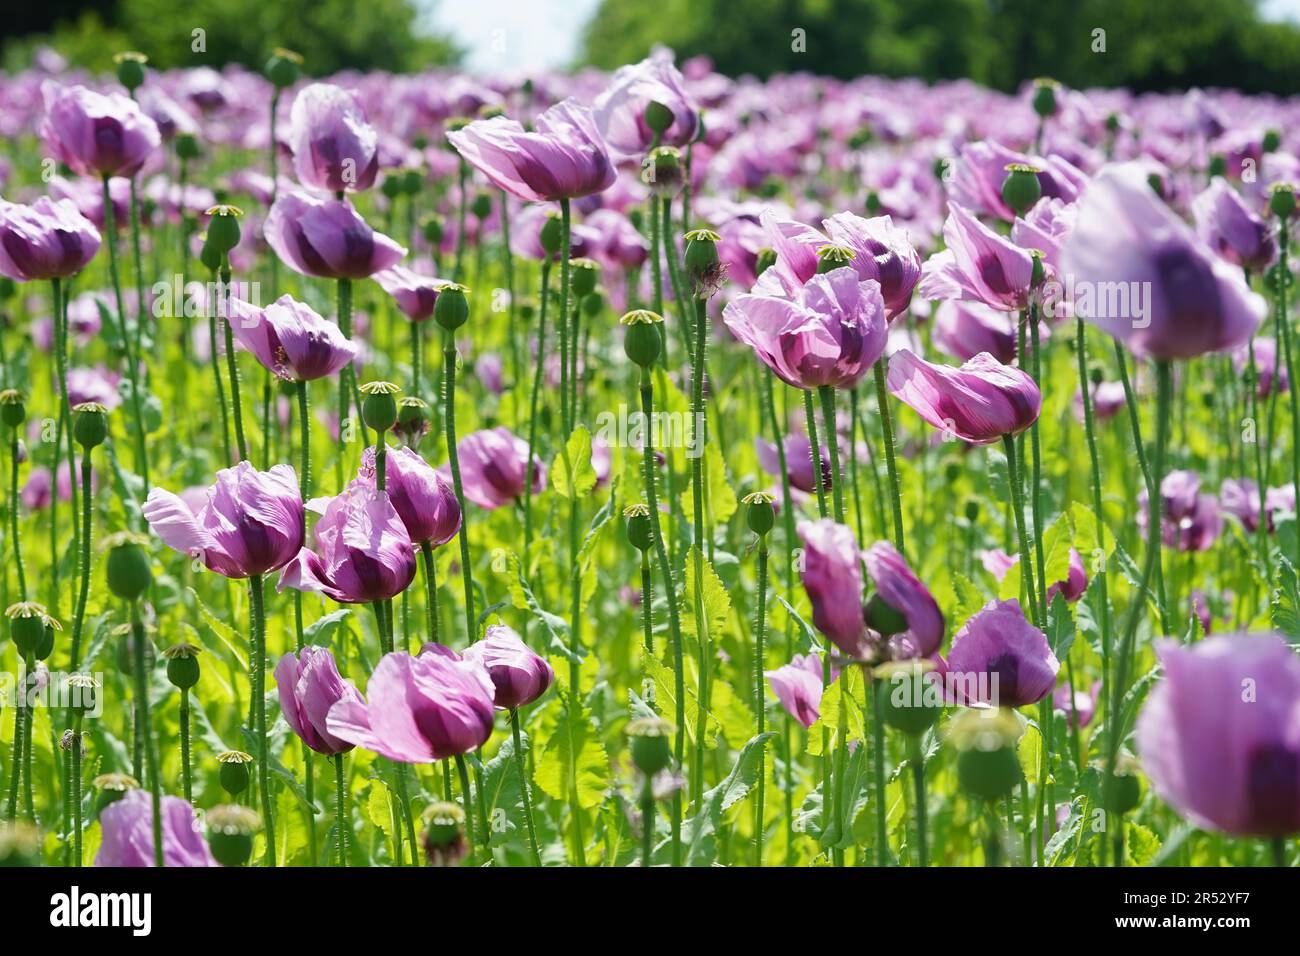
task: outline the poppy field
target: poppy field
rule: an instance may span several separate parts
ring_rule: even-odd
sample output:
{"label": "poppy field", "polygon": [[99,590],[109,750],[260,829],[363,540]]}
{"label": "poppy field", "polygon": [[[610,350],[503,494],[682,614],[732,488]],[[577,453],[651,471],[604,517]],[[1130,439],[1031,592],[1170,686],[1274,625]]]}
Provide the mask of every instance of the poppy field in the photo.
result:
{"label": "poppy field", "polygon": [[1292,866],[1300,855],[1300,552],[1295,489],[1300,470],[1293,261],[1296,102],[1224,91],[1073,90],[1045,78],[1007,95],[967,82],[730,76],[661,48],[620,70],[509,76],[351,72],[318,79],[294,52],[279,49],[263,68],[154,70],[140,54],[119,54],[116,75],[91,75],[53,57],[0,79],[0,555],[0,863],[22,866],[515,867],[963,867]]}

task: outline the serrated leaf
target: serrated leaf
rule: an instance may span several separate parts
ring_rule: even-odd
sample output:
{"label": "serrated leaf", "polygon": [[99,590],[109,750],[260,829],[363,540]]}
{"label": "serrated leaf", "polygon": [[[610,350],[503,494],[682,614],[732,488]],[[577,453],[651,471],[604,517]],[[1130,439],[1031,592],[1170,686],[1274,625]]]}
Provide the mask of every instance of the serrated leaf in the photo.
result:
{"label": "serrated leaf", "polygon": [[[704,477],[704,487],[706,516],[715,524],[722,524],[729,520],[736,511],[738,504],[735,493],[727,479],[725,463],[715,441],[706,445],[703,454],[702,472]],[[686,522],[694,521],[694,500],[693,491],[688,484],[681,494],[682,511]]]}
{"label": "serrated leaf", "polygon": [[768,732],[752,738],[741,750],[726,778],[716,786],[703,794],[700,806],[694,808],[694,813],[682,826],[683,837],[688,841],[686,857],[687,864],[693,866],[704,865],[712,862],[712,836],[721,825],[723,813],[748,795],[757,778],[762,749],[775,734]]}
{"label": "serrated leaf", "polygon": [[567,499],[580,498],[590,493],[596,482],[596,474],[592,465],[592,445],[591,436],[585,426],[579,425],[568,438],[563,449],[556,455],[548,477],[550,488],[557,494]]}
{"label": "serrated leaf", "polygon": [[696,589],[695,561],[699,561],[703,587],[702,592],[704,621],[710,635],[715,637],[722,632],[730,609],[730,597],[725,587],[707,559],[703,558],[698,549],[692,548],[688,554],[684,573],[685,583],[681,628],[684,636],[697,636],[694,608]]}
{"label": "serrated leaf", "polygon": [[554,730],[536,764],[535,779],[537,786],[554,799],[568,802],[576,794],[578,805],[587,810],[600,805],[609,785],[609,765],[604,749],[581,702],[569,695]]}

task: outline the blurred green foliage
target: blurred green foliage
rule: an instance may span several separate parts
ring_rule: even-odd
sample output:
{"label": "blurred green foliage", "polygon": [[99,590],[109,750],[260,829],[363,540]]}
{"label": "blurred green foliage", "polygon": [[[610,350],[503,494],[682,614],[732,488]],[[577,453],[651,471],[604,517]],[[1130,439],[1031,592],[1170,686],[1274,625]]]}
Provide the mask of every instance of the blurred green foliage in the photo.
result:
{"label": "blurred green foliage", "polygon": [[[159,68],[205,65],[216,67],[236,62],[260,69],[272,49],[283,45],[304,55],[306,71],[319,76],[347,68],[405,71],[458,62],[461,53],[450,39],[420,32],[416,7],[410,0],[205,0],[120,0],[115,4],[87,4],[80,14],[68,12],[66,3],[60,4],[60,15],[39,23],[30,17],[18,37],[12,27],[4,49],[4,66],[14,70],[26,65],[37,46],[50,45],[74,64],[93,70],[110,70],[114,53],[124,49],[140,50]],[[203,52],[195,49],[201,29]]]}
{"label": "blurred green foliage", "polygon": [[[603,0],[584,36],[584,61],[608,69],[643,58],[656,42],[672,47],[683,58],[703,53],[713,58],[719,71],[731,75],[806,71],[848,78],[864,74],[922,77],[931,80],[966,77],[1007,91],[1036,76],[1052,76],[1072,87],[1125,86],[1140,90],[1201,86],[1284,93],[1300,92],[1300,27],[1261,21],[1256,0],[907,0],[713,0]],[[802,52],[795,31],[804,30]]]}

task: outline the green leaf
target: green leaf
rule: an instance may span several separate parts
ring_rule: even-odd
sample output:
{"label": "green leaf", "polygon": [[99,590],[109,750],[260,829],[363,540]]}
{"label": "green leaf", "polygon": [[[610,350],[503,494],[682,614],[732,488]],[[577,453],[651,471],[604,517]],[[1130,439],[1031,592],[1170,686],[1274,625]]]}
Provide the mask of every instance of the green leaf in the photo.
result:
{"label": "green leaf", "polygon": [[609,765],[604,749],[587,714],[580,701],[569,694],[553,733],[536,763],[536,785],[554,799],[568,802],[576,794],[578,805],[587,810],[601,805],[610,781]]}
{"label": "green leaf", "polygon": [[[725,463],[716,442],[706,444],[703,455],[704,497],[707,520],[714,524],[726,523],[735,512],[738,504],[736,496],[727,479]],[[682,511],[687,522],[694,521],[693,491],[688,485],[681,495]]]}
{"label": "green leaf", "polygon": [[768,732],[754,737],[743,747],[726,778],[716,786],[703,794],[701,806],[694,807],[695,814],[683,823],[682,831],[687,843],[686,863],[691,866],[704,865],[712,862],[714,851],[712,836],[722,824],[722,813],[747,796],[757,779],[762,751],[768,739],[776,735]]}
{"label": "green leaf", "polygon": [[596,482],[596,475],[591,463],[592,453],[591,436],[585,426],[579,425],[568,438],[563,449],[557,454],[550,471],[549,478],[550,487],[557,494],[567,499],[584,496],[590,493]]}
{"label": "green leaf", "polygon": [[352,613],[350,609],[344,608],[323,616],[305,628],[303,634],[304,643],[321,646],[329,646],[333,632],[350,617]]}
{"label": "green leaf", "polygon": [[1047,636],[1051,648],[1058,660],[1063,661],[1068,657],[1075,637],[1075,625],[1068,602],[1058,589],[1048,609]]}
{"label": "green leaf", "polygon": [[722,633],[730,610],[730,598],[725,587],[707,559],[703,558],[698,549],[692,548],[688,554],[685,568],[684,613],[681,620],[682,634],[688,636],[697,636],[694,608],[696,589],[695,562],[699,562],[703,586],[702,591],[704,621],[709,634],[715,638]]}

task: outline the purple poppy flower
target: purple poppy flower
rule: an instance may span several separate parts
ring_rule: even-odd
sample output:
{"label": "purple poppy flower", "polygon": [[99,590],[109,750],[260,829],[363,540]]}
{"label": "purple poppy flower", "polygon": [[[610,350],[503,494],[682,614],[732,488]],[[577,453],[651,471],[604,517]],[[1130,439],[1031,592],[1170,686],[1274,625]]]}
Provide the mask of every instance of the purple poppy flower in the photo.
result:
{"label": "purple poppy flower", "polygon": [[501,356],[494,352],[487,352],[479,356],[474,365],[474,375],[487,391],[495,395],[502,395],[505,390],[505,384],[503,378],[503,362]]}
{"label": "purple poppy flower", "polygon": [[[102,840],[95,858],[95,867],[152,867],[155,863],[153,828],[152,797],[146,790],[132,789],[100,812]],[[190,804],[178,797],[163,796],[161,801],[163,853],[165,867],[213,867],[218,866],[197,824]]]}
{"label": "purple poppy flower", "polygon": [[[1254,336],[1253,343],[1254,362],[1258,378],[1256,387],[1257,395],[1262,399],[1272,394],[1276,377],[1279,394],[1287,392],[1290,384],[1286,366],[1280,362],[1276,339],[1264,336]],[[1251,344],[1237,349],[1232,356],[1233,367],[1239,376],[1251,366]]]}
{"label": "purple poppy flower", "polygon": [[598,242],[589,252],[589,256],[609,269],[630,269],[643,265],[649,256],[649,242],[623,213],[610,209],[597,209],[586,217],[584,225],[599,236]]}
{"label": "purple poppy flower", "polygon": [[873,280],[861,281],[851,268],[841,268],[811,278],[793,300],[772,295],[740,295],[725,307],[723,315],[728,328],[786,383],[798,388],[814,388],[824,385],[851,389],[883,354],[887,337],[887,322],[879,283]]}
{"label": "purple poppy flower", "polygon": [[[527,465],[528,443],[502,426],[493,429],[478,431],[464,437],[457,445],[465,497],[480,507],[491,510],[511,503],[525,494],[526,484],[530,479],[530,470]],[[546,485],[546,467],[535,454],[531,470],[532,494],[539,494]]]}
{"label": "purple poppy flower", "polygon": [[967,361],[982,352],[991,353],[1000,363],[1009,364],[1016,360],[1017,338],[1015,318],[1011,313],[991,308],[978,302],[964,302],[956,300],[948,300],[941,303],[936,310],[932,336],[934,346],[960,361]]}
{"label": "purple poppy flower", "polygon": [[876,588],[876,596],[906,621],[906,630],[888,636],[892,656],[899,659],[928,657],[938,651],[942,643],[944,628],[944,617],[931,593],[916,576],[906,561],[893,545],[885,541],[878,541],[865,552],[864,561],[868,574]]}
{"label": "purple poppy flower", "polygon": [[326,278],[367,278],[394,265],[406,255],[406,250],[386,235],[374,232],[347,200],[319,199],[295,192],[281,195],[270,209],[264,227],[265,239],[282,261],[301,274]]}
{"label": "purple poppy flower", "polygon": [[[816,491],[811,441],[803,431],[791,430],[783,440],[788,478],[793,489],[810,494]],[[780,477],[780,459],[776,445],[757,437],[755,444],[760,466],[770,474]],[[820,450],[821,474],[823,491],[831,488],[832,477],[828,452],[823,445]]]}
{"label": "purple poppy flower", "polygon": [[1151,690],[1136,723],[1136,748],[1156,794],[1196,825],[1239,835],[1277,837],[1300,831],[1300,660],[1278,635],[1215,636],[1185,647],[1167,639],[1156,643],[1164,678]]}
{"label": "purple poppy flower", "polygon": [[473,122],[462,129],[449,132],[447,138],[465,160],[485,175],[495,186],[526,202],[575,198],[601,192],[613,184],[617,174],[605,144],[598,131],[591,110],[572,99],[567,99],[545,110],[536,120],[536,131],[527,131],[516,121],[499,116]]}
{"label": "purple poppy flower", "polygon": [[595,99],[594,114],[597,126],[609,145],[626,156],[641,157],[657,142],[654,134],[645,121],[645,109],[653,102],[669,110],[674,118],[657,143],[683,148],[696,139],[699,128],[698,108],[687,90],[683,77],[674,65],[672,52],[661,47],[639,63],[621,67],[614,74],[605,90]]}
{"label": "purple poppy flower", "polygon": [[968,704],[978,703],[1015,708],[1036,703],[1052,692],[1060,666],[1043,633],[1026,619],[1018,600],[991,601],[967,621],[954,637],[947,659],[947,682],[953,687],[959,703]]}
{"label": "purple poppy flower", "polygon": [[63,87],[52,81],[46,81],[41,88],[45,111],[40,130],[42,138],[58,160],[80,175],[98,177],[132,177],[138,172],[153,151],[161,145],[161,137],[156,125],[129,96],[113,92],[101,94],[80,85]]}
{"label": "purple poppy flower", "polygon": [[1016,215],[1002,198],[1001,192],[1009,164],[1031,165],[1040,170],[1037,176],[1043,197],[1073,202],[1087,183],[1087,176],[1058,154],[1047,157],[1030,156],[1006,148],[995,142],[977,142],[964,145],[954,166],[950,187],[952,204],[960,205],[977,213],[991,215],[1010,223]]}
{"label": "purple poppy flower", "polygon": [[1001,364],[989,353],[981,353],[958,368],[928,363],[907,349],[901,349],[892,356],[887,379],[889,390],[930,424],[971,444],[991,444],[1005,436],[1018,434],[1028,428],[1038,417],[1041,407],[1041,394],[1030,376],[1017,368]]}
{"label": "purple poppy flower", "polygon": [[1088,690],[1077,689],[1071,696],[1069,683],[1063,684],[1056,688],[1052,696],[1054,711],[1062,713],[1066,716],[1069,727],[1087,727],[1095,715],[1102,683],[1097,679]]}
{"label": "purple poppy flower", "polygon": [[860,551],[851,529],[827,518],[814,522],[801,522],[796,529],[804,546],[804,562],[801,578],[812,605],[814,625],[849,658],[859,659],[867,657],[869,649],[862,606],[863,582]]}
{"label": "purple poppy flower", "polygon": [[342,699],[331,708],[326,722],[330,734],[393,760],[406,763],[429,763],[469,752],[484,744],[493,733],[495,688],[486,670],[476,663],[458,660],[442,654],[422,652],[417,658],[404,653],[388,653],[379,662],[369,680],[366,701]]}
{"label": "purple poppy flower", "polygon": [[1016,218],[1011,231],[1012,241],[1026,250],[1037,250],[1043,252],[1043,260],[1049,269],[1058,270],[1060,249],[1065,238],[1073,228],[1077,217],[1077,204],[1064,202],[1060,199],[1043,197],[1027,212],[1024,218]]}
{"label": "purple poppy flower", "polygon": [[311,749],[326,756],[334,756],[351,750],[354,745],[331,734],[327,726],[327,717],[333,705],[341,700],[361,701],[360,695],[352,685],[341,678],[332,652],[326,648],[307,645],[296,654],[286,653],[278,663],[274,672],[282,713],[293,732]]}
{"label": "purple poppy flower", "polygon": [[480,666],[487,672],[495,688],[494,702],[497,707],[510,710],[532,703],[546,693],[555,679],[554,671],[547,661],[528,647],[514,630],[505,625],[493,625],[488,627],[483,639],[472,644],[465,650],[462,659]]}
{"label": "purple poppy flower", "polygon": [[1027,305],[1034,266],[1030,253],[984,226],[959,204],[951,203],[943,231],[947,249],[931,256],[923,265],[919,291],[927,299],[954,299],[980,302],[992,308],[1004,311],[1018,311]]}
{"label": "purple poppy flower", "polygon": [[[392,598],[408,587],[415,575],[414,545],[388,494],[378,492],[363,482],[355,480],[340,494],[324,501],[323,515],[315,524],[315,551],[303,547],[281,573],[277,590],[286,588],[322,593],[341,603],[365,603]],[[322,505],[316,498],[310,505],[314,510]]]}
{"label": "purple poppy flower", "polygon": [[[461,528],[462,514],[451,484],[443,479],[418,453],[407,447],[388,448],[386,453],[385,488],[391,502],[412,541],[418,544],[427,542],[433,547],[439,547],[452,539]],[[359,475],[360,481],[373,489],[375,481],[375,451],[372,445],[364,450]]]}
{"label": "purple poppy flower", "polygon": [[[1098,422],[1104,422],[1114,417],[1126,404],[1126,396],[1122,381],[1109,382],[1104,381],[1094,385],[1090,383],[1090,390],[1094,419]],[[1077,421],[1084,422],[1084,415],[1082,393],[1081,389],[1076,389],[1073,401],[1073,408]]]}
{"label": "purple poppy flower", "polygon": [[156,487],[151,490],[142,511],[152,530],[171,548],[192,557],[201,557],[206,567],[232,579],[267,573],[287,565],[303,545],[303,506],[294,469],[281,463],[262,473],[243,460],[236,467],[220,470],[201,507],[193,509],[180,496]]}
{"label": "purple poppy flower", "polygon": [[812,726],[820,717],[820,702],[824,691],[823,678],[823,665],[816,655],[794,655],[789,663],[776,669],[763,672],[769,684],[785,711],[806,728]]}
{"label": "purple poppy flower", "polygon": [[421,322],[432,317],[439,292],[447,285],[448,281],[426,276],[398,264],[375,274],[373,278],[394,300],[404,315],[412,321]]}
{"label": "purple poppy flower", "polygon": [[263,366],[282,379],[289,381],[309,381],[333,375],[356,357],[358,346],[344,337],[336,324],[321,317],[309,306],[286,294],[262,310],[240,299],[229,299],[228,306],[232,332],[239,343],[254,355]]}
{"label": "purple poppy flower", "polygon": [[312,83],[297,93],[292,105],[288,138],[298,179],[308,187],[335,193],[368,189],[374,184],[378,168],[378,135],[368,121],[364,107],[354,93],[328,83]]}
{"label": "purple poppy flower", "polygon": [[[1186,552],[1204,551],[1213,545],[1222,531],[1223,523],[1218,500],[1214,495],[1200,492],[1201,480],[1193,471],[1177,470],[1166,475],[1161,484],[1162,510],[1162,539],[1165,545]],[[1145,530],[1148,526],[1148,497],[1144,489],[1138,496],[1138,525]]]}
{"label": "purple poppy flower", "polygon": [[74,203],[66,199],[56,201],[42,196],[31,207],[0,200],[0,274],[18,281],[41,280],[73,276],[93,259],[100,246],[100,234],[93,224],[80,213]]}
{"label": "purple poppy flower", "polygon": [[1215,177],[1207,189],[1194,198],[1192,210],[1198,234],[1201,239],[1228,262],[1256,272],[1264,270],[1277,257],[1278,247],[1274,228],[1251,210],[1242,199],[1222,177]]}
{"label": "purple poppy flower", "polygon": [[[1167,360],[1189,358],[1210,352],[1231,350],[1247,342],[1267,313],[1264,299],[1247,288],[1240,271],[1217,256],[1163,202],[1147,182],[1146,168],[1134,162],[1103,169],[1081,198],[1077,224],[1062,249],[1062,268],[1074,278],[1074,312],[1123,342],[1138,356]],[[1099,290],[1091,296],[1079,296],[1079,289]],[[1123,297],[1100,292],[1107,289],[1124,291]]]}

